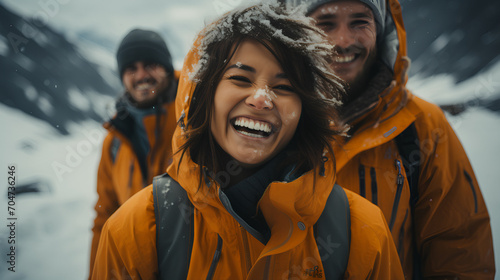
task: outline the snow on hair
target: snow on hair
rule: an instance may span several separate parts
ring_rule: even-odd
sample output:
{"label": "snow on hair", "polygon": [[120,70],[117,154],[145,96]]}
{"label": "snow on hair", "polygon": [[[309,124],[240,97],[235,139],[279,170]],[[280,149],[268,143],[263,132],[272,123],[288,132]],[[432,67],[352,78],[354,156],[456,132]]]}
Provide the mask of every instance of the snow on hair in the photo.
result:
{"label": "snow on hair", "polygon": [[[276,40],[308,57],[311,62],[311,66],[318,71],[314,75],[315,84],[314,89],[320,97],[337,106],[341,104],[338,92],[343,89],[340,79],[330,70],[328,60],[332,55],[334,46],[327,41],[324,32],[320,29],[314,26],[311,18],[305,16],[306,5],[300,5],[296,7],[284,7],[275,0],[270,1],[247,7],[237,8],[227,13],[204,29],[200,34],[201,39],[198,48],[199,59],[196,65],[192,65],[192,70],[188,76],[191,81],[198,83],[206,70],[209,55],[206,51],[209,45],[222,41],[235,34],[249,34],[256,29],[268,33],[263,35]],[[284,34],[291,33],[272,25],[278,22],[282,28],[294,28],[293,34],[298,38],[292,38]],[[320,75],[324,78],[329,79],[330,83],[321,83]],[[325,97],[325,86],[328,91]]]}

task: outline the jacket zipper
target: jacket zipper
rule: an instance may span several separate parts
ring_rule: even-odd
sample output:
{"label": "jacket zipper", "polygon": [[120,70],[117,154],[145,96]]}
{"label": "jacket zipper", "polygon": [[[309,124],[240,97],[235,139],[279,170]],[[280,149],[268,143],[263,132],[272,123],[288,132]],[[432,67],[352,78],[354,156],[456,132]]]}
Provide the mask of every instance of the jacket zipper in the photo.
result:
{"label": "jacket zipper", "polygon": [[370,171],[371,179],[371,183],[372,199],[372,203],[376,205],[378,204],[377,184],[376,177],[376,173],[375,168],[371,167]]}
{"label": "jacket zipper", "polygon": [[325,175],[325,164],[328,160],[328,157],[324,156],[323,156],[321,160],[321,163],[319,175],[324,177]]}
{"label": "jacket zipper", "polygon": [[268,256],[266,258],[265,268],[264,271],[263,280],[267,280],[271,278],[269,276],[270,272],[270,264],[271,258],[272,257]]}
{"label": "jacket zipper", "polygon": [[396,168],[398,172],[397,179],[397,188],[391,216],[391,219],[389,224],[389,228],[392,232],[392,229],[394,225],[397,213],[399,203],[401,195],[404,182],[404,177],[403,179],[401,163],[399,160],[396,160]]}
{"label": "jacket zipper", "polygon": [[245,262],[247,274],[252,266],[250,255],[250,252],[246,230],[241,226],[240,225],[240,229],[242,236],[242,240],[245,253]]}
{"label": "jacket zipper", "polygon": [[262,243],[265,244],[266,242],[264,238],[261,233],[254,229],[249,225],[240,217],[236,214],[232,208],[228,198],[227,197],[222,191],[220,188],[218,192],[219,194],[219,198],[224,207],[233,218],[249,233]]}
{"label": "jacket zipper", "polygon": [[[400,257],[400,262],[403,263],[404,263],[404,258],[403,260],[404,253],[403,255],[404,249],[404,240],[405,230],[405,226],[408,216],[409,212],[408,209],[407,209],[404,220],[403,219],[402,227],[401,227],[398,239],[399,239],[398,241],[397,248],[398,254]],[[416,251],[416,248],[415,249]]]}
{"label": "jacket zipper", "polygon": [[223,241],[219,234],[218,237],[217,247],[215,251],[213,259],[206,279],[209,280],[213,279],[214,274],[218,263],[220,258],[222,245]]}
{"label": "jacket zipper", "polygon": [[466,178],[470,185],[473,195],[475,207],[475,212],[477,215],[478,211],[478,207],[477,196],[476,192],[474,188],[473,181],[470,175],[464,169],[464,174]]}
{"label": "jacket zipper", "polygon": [[359,167],[358,171],[359,175],[359,183],[360,195],[365,198],[366,198],[366,192],[365,187],[366,189],[365,180],[365,167],[361,164]]}
{"label": "jacket zipper", "polygon": [[[163,106],[159,105],[156,112],[155,127],[154,133],[155,143],[151,149],[151,151],[149,161],[149,166],[147,166],[148,171],[147,169],[148,176],[147,180],[152,180],[148,178],[151,178],[156,175],[162,174],[164,170],[159,170],[160,173],[154,174],[155,170],[152,170],[154,165],[154,161],[156,156],[156,151],[158,148],[159,143],[163,142],[162,141],[162,135],[161,130],[163,118],[162,113],[162,107]],[[162,169],[162,165],[159,165],[158,168]]]}
{"label": "jacket zipper", "polygon": [[134,168],[134,161],[132,161],[129,169],[129,173],[128,188],[130,189],[132,187],[132,183]]}

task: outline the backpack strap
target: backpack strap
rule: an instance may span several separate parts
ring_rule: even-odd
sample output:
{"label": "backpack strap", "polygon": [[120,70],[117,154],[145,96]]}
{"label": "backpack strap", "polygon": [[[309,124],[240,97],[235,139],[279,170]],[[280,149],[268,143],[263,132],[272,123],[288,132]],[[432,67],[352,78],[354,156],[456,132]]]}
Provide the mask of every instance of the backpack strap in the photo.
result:
{"label": "backpack strap", "polygon": [[315,228],[316,241],[320,255],[323,264],[325,279],[343,279],[347,266],[349,258],[351,231],[350,209],[348,200],[345,192],[339,185],[335,184],[329,196],[324,210],[317,222]]}
{"label": "backpack strap", "polygon": [[[412,219],[412,224],[414,224],[414,212],[415,206],[419,198],[418,185],[419,185],[420,165],[421,157],[419,140],[416,128],[414,123],[413,123],[394,139],[402,159],[410,189],[410,207]],[[416,280],[423,279],[421,268],[421,259],[417,249],[415,236],[412,241],[413,251],[413,279]]]}
{"label": "backpack strap", "polygon": [[162,175],[154,177],[153,182],[153,191],[155,215],[156,227],[156,245],[158,260],[158,268],[159,274],[158,279],[186,279],[190,262],[193,240],[194,208],[185,191],[179,184],[166,173]]}

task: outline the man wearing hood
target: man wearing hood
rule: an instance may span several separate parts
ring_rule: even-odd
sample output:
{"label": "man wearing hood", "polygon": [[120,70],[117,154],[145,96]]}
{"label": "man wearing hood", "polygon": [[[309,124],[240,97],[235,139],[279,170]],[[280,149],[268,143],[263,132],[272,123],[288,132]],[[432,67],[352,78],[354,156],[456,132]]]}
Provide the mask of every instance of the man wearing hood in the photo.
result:
{"label": "man wearing hood", "polygon": [[341,113],[342,119],[351,127],[348,137],[338,139],[335,151],[338,184],[360,194],[381,208],[390,227],[405,274],[405,279],[494,279],[495,269],[492,236],[488,212],[475,176],[466,154],[452,128],[439,108],[413,95],[405,86],[409,64],[406,49],[406,34],[403,23],[401,7],[397,0],[343,0],[339,1],[323,0],[288,0],[289,4],[305,3],[308,14],[327,35],[335,48],[331,66],[338,76],[349,84]]}
{"label": "man wearing hood", "polygon": [[164,40],[159,34],[153,31],[138,29],[134,29],[127,34],[120,43],[116,55],[119,74],[126,91],[116,103],[117,114],[103,126],[109,131],[103,143],[102,154],[98,170],[97,183],[98,200],[95,208],[97,214],[94,222],[90,264],[90,274],[91,276],[102,227],[108,218],[129,198],[144,187],[151,183],[154,176],[164,173],[171,160],[172,151],[171,140],[176,125],[174,104],[177,88],[177,79],[174,74],[171,56]]}

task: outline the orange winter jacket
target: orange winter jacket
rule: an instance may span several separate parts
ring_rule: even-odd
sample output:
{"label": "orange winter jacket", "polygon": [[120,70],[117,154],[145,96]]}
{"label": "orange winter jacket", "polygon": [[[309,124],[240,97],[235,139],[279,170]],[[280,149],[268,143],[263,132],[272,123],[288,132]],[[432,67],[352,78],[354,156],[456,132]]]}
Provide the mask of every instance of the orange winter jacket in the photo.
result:
{"label": "orange winter jacket", "polygon": [[[172,151],[171,146],[171,140],[176,125],[174,101],[163,104],[163,113],[158,117],[156,113],[144,116],[142,120],[144,131],[149,142],[149,151],[145,157],[140,160],[133,146],[130,134],[132,120],[128,112],[122,110],[109,122],[103,126],[109,131],[103,142],[102,153],[97,176],[97,187],[98,199],[95,206],[96,216],[94,222],[90,261],[90,276],[92,273],[92,269],[102,228],[107,219],[129,198],[152,182],[154,176],[164,173],[171,160]],[[155,137],[158,120],[161,138]]]}
{"label": "orange winter jacket", "polygon": [[[204,185],[198,190],[200,176],[196,164],[190,159],[188,150],[180,163],[180,153],[174,155],[173,162],[167,170],[168,174],[184,188],[194,208],[192,225],[193,235],[191,257],[185,261],[190,263],[187,279],[207,279],[218,243],[219,235],[222,240],[221,253],[212,279],[317,279],[304,272],[316,266],[319,272],[324,269],[315,238],[313,227],[322,213],[329,195],[335,182],[334,162],[330,159],[325,162],[325,176],[320,175],[318,169],[309,171],[291,182],[272,182],[265,191],[258,205],[271,231],[271,237],[265,245],[249,234],[225,208],[219,198],[219,186],[214,183],[209,186]],[[92,279],[156,279],[158,275],[158,264],[156,248],[156,227],[152,187],[150,186],[137,194],[125,203],[105,224],[99,246]],[[403,279],[403,272],[387,225],[380,209],[353,192],[346,191],[350,208],[351,236],[349,256],[345,279]],[[194,86],[187,78],[192,66],[199,59],[196,44],[186,57],[176,101],[176,114],[179,120],[173,139],[173,149],[177,150],[185,141],[182,128],[188,111]]]}
{"label": "orange winter jacket", "polygon": [[[225,210],[215,194],[217,188],[198,196],[193,192],[198,186],[197,181],[188,191],[191,200],[196,195],[195,201],[193,246],[188,274],[187,279],[206,279],[211,265],[218,242],[218,234],[223,239],[222,248],[213,279],[318,279],[304,276],[306,270],[319,265],[318,271],[323,271],[320,254],[314,237],[313,226],[325,204],[328,191],[333,187],[332,176],[321,178],[316,186],[317,194],[312,194],[312,173],[304,176],[296,182],[287,184],[279,183],[271,184],[263,197],[261,208],[272,231],[272,237],[266,246],[261,243],[250,234]],[[152,187],[149,186],[127,201],[105,224],[100,242],[92,279],[158,279],[158,268],[156,248],[156,228]],[[351,239],[348,266],[345,279],[403,279],[403,274],[393,242],[382,214],[378,208],[354,193],[346,191],[350,206],[351,220]],[[297,225],[302,220],[306,225],[306,230],[301,230]],[[195,181],[197,175],[193,172],[192,177],[185,181]],[[210,200],[204,195],[211,195]]]}
{"label": "orange winter jacket", "polygon": [[[406,57],[406,37],[402,19],[401,8],[397,0],[389,0],[388,3],[397,33],[397,40],[391,41],[386,38],[386,44],[399,47],[395,58],[393,80],[390,86],[377,93],[375,101],[364,106],[362,114],[354,119],[351,115],[347,115],[355,130],[350,138],[337,140],[343,144],[334,146],[335,155],[337,162],[337,183],[361,195],[380,207],[390,227],[405,273],[405,279],[413,279],[414,265],[419,265],[421,274],[424,278],[455,279],[493,279],[495,271],[492,237],[488,212],[475,176],[467,156],[458,139],[442,111],[438,107],[411,94],[405,87],[407,78],[406,73],[409,63]],[[405,169],[397,167],[404,161],[396,145],[396,137],[412,124],[415,128],[421,157],[418,179],[418,199],[414,207],[410,207],[410,190]],[[398,176],[404,178],[403,182],[398,183]]]}

